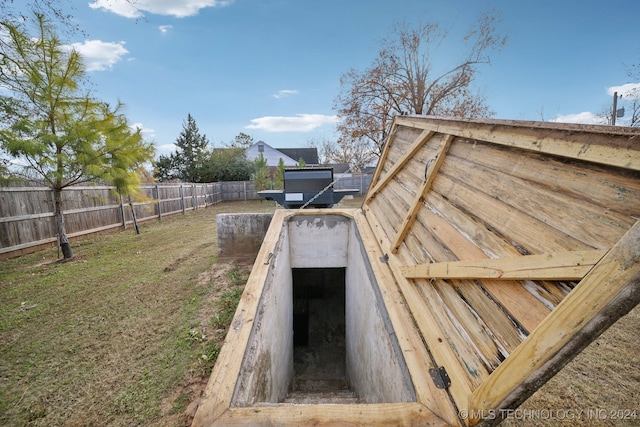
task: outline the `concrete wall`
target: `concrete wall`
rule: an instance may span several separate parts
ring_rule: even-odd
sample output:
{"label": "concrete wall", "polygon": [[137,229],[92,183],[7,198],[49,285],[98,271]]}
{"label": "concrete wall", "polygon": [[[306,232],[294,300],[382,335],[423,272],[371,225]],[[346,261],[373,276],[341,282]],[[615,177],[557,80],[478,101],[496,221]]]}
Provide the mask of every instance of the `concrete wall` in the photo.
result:
{"label": "concrete wall", "polygon": [[260,402],[276,403],[286,396],[291,386],[293,378],[293,303],[292,274],[289,254],[289,241],[287,229],[283,228],[278,242],[273,251],[274,255],[270,261],[270,266],[261,297],[258,313],[255,319],[247,350],[244,359],[240,377],[237,383],[232,402],[233,406],[247,406]]}
{"label": "concrete wall", "polygon": [[354,222],[350,217],[334,214],[320,215],[295,215],[284,224],[271,261],[272,265],[266,278],[258,315],[255,321],[233,400],[234,406],[246,406],[260,402],[276,403],[284,396],[291,385],[293,364],[292,275],[291,268],[323,268],[346,267],[345,302],[345,315],[347,371],[348,380],[358,397],[368,403],[399,402],[415,401],[415,394],[378,289]]}
{"label": "concrete wall", "polygon": [[250,260],[255,259],[267,231],[273,215],[268,213],[231,213],[216,215],[217,245],[218,243],[218,260],[220,261],[239,260],[237,259]]}
{"label": "concrete wall", "polygon": [[291,242],[289,254],[292,268],[313,268],[346,267],[348,262],[347,244],[351,219],[340,215],[328,214],[326,215],[297,215],[290,219],[287,225]]}
{"label": "concrete wall", "polygon": [[368,403],[403,402],[415,401],[416,397],[408,371],[397,342],[376,281],[356,227],[351,227],[348,242],[349,263],[346,272],[346,337],[347,379],[351,387],[361,399]]}

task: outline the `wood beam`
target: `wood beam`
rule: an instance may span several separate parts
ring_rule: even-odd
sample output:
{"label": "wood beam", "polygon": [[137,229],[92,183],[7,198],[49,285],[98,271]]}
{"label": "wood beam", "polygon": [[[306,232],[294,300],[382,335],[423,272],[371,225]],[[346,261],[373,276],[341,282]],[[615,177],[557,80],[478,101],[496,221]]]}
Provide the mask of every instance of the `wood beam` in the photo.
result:
{"label": "wood beam", "polygon": [[[426,163],[425,179],[419,190],[417,191],[408,213],[400,227],[396,238],[392,244],[391,252],[396,254],[400,245],[406,236],[414,221],[418,212],[422,206],[426,193],[430,190],[432,182],[435,178],[440,167],[444,161],[445,155],[454,137],[453,135],[447,135],[442,142],[434,159],[433,164],[429,164],[430,160]],[[428,137],[430,138],[433,133],[430,133]]]}
{"label": "wood beam", "polygon": [[381,427],[404,425],[418,425],[428,427],[443,427],[452,425],[436,415],[419,403],[383,403],[381,404],[326,404],[282,406],[284,405],[241,407],[229,408],[220,418],[205,426],[212,427],[222,426],[231,427],[266,425],[275,425],[283,427],[316,426],[350,426],[363,425]]}
{"label": "wood beam", "polygon": [[[384,165],[386,162],[389,153],[393,144],[393,141],[395,134],[398,130],[398,125],[396,120],[394,120],[386,143],[383,148],[379,161],[378,160],[378,165]],[[374,186],[378,181],[382,172],[383,167],[376,167],[374,174],[371,181],[370,186]]]}
{"label": "wood beam", "polygon": [[[409,161],[436,132],[425,130],[418,136],[411,147],[411,149],[407,152],[395,163],[390,171],[378,182],[375,185],[368,193],[365,203],[367,203],[377,195],[381,190]],[[382,168],[378,166],[377,170],[381,170]]]}
{"label": "wood beam", "polygon": [[581,280],[600,259],[606,254],[607,250],[588,250],[586,251],[576,251],[491,259],[470,260],[424,264],[402,267],[402,272],[405,278],[415,279],[422,278],[457,279],[484,279],[523,280]]}
{"label": "wood beam", "polygon": [[[638,221],[564,299],[482,384],[473,393],[469,402],[469,413],[478,414],[497,408],[512,408],[524,400],[612,324],[640,303],[640,221]],[[475,417],[469,421],[471,426],[484,420]]]}
{"label": "wood beam", "polygon": [[628,135],[623,133],[606,135],[609,143],[595,142],[594,136],[590,135],[593,143],[588,142],[578,128],[554,129],[531,123],[527,127],[514,121],[501,121],[497,120],[484,122],[435,118],[426,120],[422,117],[410,116],[400,116],[395,119],[399,125],[420,129],[431,130],[441,133],[451,134],[460,137],[493,143],[528,150],[635,170],[640,170],[640,150],[634,146],[637,134],[629,133]]}

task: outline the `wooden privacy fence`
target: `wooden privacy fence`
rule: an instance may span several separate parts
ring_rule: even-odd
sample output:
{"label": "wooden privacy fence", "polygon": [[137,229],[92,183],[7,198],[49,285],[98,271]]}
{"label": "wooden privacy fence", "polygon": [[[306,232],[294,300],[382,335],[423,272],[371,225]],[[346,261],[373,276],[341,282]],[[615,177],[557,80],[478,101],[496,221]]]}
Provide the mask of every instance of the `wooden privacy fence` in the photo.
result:
{"label": "wooden privacy fence", "polygon": [[[139,222],[205,207],[224,201],[259,199],[251,181],[238,181],[203,184],[182,183],[168,184],[144,185],[140,188],[142,197],[132,201],[131,206],[127,197],[121,197],[112,186],[74,186],[63,190],[65,224],[68,237],[72,239],[83,235],[126,226],[132,223],[131,207],[132,205]],[[56,242],[58,238],[54,218],[54,193],[49,187],[0,187],[0,259],[19,255]],[[367,190],[371,176],[345,177],[336,183],[336,188],[358,188],[363,195]]]}

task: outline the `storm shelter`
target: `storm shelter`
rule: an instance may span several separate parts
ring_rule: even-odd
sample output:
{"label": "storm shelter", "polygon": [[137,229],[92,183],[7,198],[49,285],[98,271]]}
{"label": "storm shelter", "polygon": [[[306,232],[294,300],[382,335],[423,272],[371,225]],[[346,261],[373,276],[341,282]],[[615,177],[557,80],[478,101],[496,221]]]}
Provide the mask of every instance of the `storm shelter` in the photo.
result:
{"label": "storm shelter", "polygon": [[460,426],[493,425],[501,421],[496,415],[518,406],[640,300],[640,128],[515,121],[456,119],[421,116],[397,116],[360,209],[276,209],[192,426],[274,425],[283,426],[339,425],[395,426],[400,425]]}
{"label": "storm shelter", "polygon": [[352,218],[338,214],[288,215],[285,220],[269,263],[272,269],[263,288],[259,303],[260,309],[249,338],[249,349],[244,355],[239,377],[231,405],[242,406],[295,403],[357,403],[405,402],[415,400],[413,389],[374,276],[369,265]]}

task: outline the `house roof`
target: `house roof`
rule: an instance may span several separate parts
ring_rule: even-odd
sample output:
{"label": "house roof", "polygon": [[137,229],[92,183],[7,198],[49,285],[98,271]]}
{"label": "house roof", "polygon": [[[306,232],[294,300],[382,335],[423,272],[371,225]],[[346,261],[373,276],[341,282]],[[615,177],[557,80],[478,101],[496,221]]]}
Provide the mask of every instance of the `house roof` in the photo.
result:
{"label": "house roof", "polygon": [[277,150],[289,157],[297,161],[302,158],[307,165],[318,165],[319,163],[318,157],[317,148],[277,148]]}
{"label": "house roof", "polygon": [[302,158],[307,165],[313,166],[318,165],[318,156],[316,148],[285,148],[277,149],[272,147],[263,141],[258,141],[244,151],[248,159],[252,161],[258,157],[261,152],[269,166],[277,166],[281,158],[285,166],[290,167],[297,166],[300,158]]}
{"label": "house roof", "polygon": [[296,166],[298,162],[280,151],[272,147],[263,141],[259,141],[245,150],[246,157],[251,161],[255,160],[262,153],[269,166],[277,166],[281,158],[285,166],[289,167]]}

